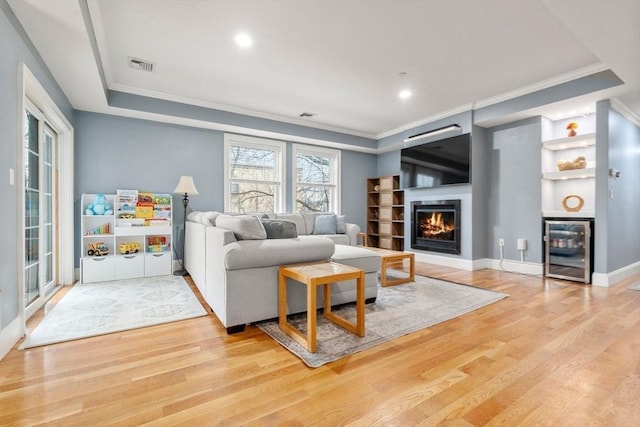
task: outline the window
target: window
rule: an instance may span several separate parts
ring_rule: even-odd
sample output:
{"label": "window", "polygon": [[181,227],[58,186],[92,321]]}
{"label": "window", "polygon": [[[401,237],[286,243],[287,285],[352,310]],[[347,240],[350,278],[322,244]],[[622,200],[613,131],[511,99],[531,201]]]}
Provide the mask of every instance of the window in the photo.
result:
{"label": "window", "polygon": [[294,186],[293,197],[295,201],[295,212],[331,212],[340,213],[339,173],[340,169],[340,151],[323,148],[299,145],[293,145],[293,174]]}
{"label": "window", "polygon": [[225,211],[243,213],[266,212],[284,212],[284,184],[285,144],[281,142],[257,138],[225,134]]}

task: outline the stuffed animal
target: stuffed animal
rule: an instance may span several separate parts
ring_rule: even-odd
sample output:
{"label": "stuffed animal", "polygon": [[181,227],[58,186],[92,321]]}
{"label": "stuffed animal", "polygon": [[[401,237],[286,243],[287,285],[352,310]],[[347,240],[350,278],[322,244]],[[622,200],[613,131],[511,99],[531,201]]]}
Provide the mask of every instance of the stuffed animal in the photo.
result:
{"label": "stuffed animal", "polygon": [[87,207],[85,211],[86,215],[113,215],[113,210],[104,194],[99,194],[96,194],[96,196],[93,203],[90,203]]}

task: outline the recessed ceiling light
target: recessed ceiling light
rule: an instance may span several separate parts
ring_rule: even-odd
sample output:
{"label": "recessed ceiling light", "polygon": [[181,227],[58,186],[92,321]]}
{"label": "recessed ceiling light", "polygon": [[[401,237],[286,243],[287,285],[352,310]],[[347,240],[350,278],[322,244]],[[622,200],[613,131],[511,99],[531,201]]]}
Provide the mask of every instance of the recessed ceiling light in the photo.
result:
{"label": "recessed ceiling light", "polygon": [[237,34],[234,40],[235,40],[236,44],[240,46],[241,47],[249,47],[252,45],[253,41],[250,35],[246,33],[241,33]]}
{"label": "recessed ceiling light", "polygon": [[407,99],[411,97],[412,95],[411,91],[407,89],[403,89],[405,90],[400,91],[398,95],[400,99]]}

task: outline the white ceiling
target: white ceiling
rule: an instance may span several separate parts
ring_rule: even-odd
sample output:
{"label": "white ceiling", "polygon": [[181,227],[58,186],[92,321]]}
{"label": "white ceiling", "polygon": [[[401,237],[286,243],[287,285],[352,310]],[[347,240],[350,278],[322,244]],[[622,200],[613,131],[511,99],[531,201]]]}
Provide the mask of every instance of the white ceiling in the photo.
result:
{"label": "white ceiling", "polygon": [[[485,105],[611,68],[626,85],[521,114],[550,114],[614,96],[640,118],[640,0],[551,1],[524,0],[376,1],[350,0],[333,1],[307,0],[9,0],[9,4],[75,109],[134,116],[141,113],[108,107],[105,89],[137,94],[377,138],[392,134],[443,115]],[[155,62],[155,71],[151,73],[128,68],[128,56]],[[248,49],[240,49],[232,40],[240,30],[251,34],[255,43]],[[414,93],[410,99],[400,100],[397,93],[406,86]],[[315,113],[314,117],[302,119],[297,116],[303,112]]]}

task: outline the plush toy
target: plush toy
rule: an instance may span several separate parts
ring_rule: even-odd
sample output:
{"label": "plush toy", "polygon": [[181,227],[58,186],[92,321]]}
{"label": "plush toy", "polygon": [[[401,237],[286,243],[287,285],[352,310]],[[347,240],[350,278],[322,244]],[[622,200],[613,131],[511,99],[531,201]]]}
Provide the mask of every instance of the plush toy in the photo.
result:
{"label": "plush toy", "polygon": [[89,204],[85,210],[86,215],[113,215],[113,210],[104,194],[96,194],[94,202]]}
{"label": "plush toy", "polygon": [[576,129],[578,128],[578,123],[574,122],[575,121],[571,121],[567,124],[566,128],[568,131],[568,137],[572,137],[577,135]]}

